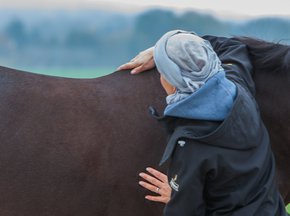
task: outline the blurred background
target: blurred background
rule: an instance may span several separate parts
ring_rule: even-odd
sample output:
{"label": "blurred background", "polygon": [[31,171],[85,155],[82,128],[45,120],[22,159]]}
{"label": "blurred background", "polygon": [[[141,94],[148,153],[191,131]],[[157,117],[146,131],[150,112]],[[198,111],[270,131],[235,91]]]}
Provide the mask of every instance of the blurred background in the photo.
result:
{"label": "blurred background", "polygon": [[233,36],[238,35],[254,37],[270,41],[290,44],[290,14],[287,4],[289,0],[263,1],[251,1],[207,0],[199,1],[181,0],[177,1],[167,0],[156,1],[152,0],[115,0],[108,1],[86,0],[44,0],[40,1],[32,0],[0,0],[0,65],[37,73],[43,73],[51,75],[67,77],[88,78],[101,76],[112,72],[120,65],[129,60],[141,51],[155,44],[158,38],[168,31],[174,29],[192,30],[201,35]]}

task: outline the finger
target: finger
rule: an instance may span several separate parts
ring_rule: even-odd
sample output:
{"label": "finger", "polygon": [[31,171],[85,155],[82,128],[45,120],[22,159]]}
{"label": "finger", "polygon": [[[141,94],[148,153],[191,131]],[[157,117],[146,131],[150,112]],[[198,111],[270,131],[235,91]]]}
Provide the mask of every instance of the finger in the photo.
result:
{"label": "finger", "polygon": [[143,181],[139,181],[139,185],[140,185],[146,189],[157,194],[159,194],[160,190],[158,191],[157,190],[158,187],[155,185],[153,185],[149,183]]}
{"label": "finger", "polygon": [[140,65],[137,64],[139,63],[133,62],[130,62],[126,63],[118,67],[117,70],[127,70],[132,69]]}
{"label": "finger", "polygon": [[149,167],[145,169],[147,170],[147,171],[155,177],[163,182],[167,183],[168,182],[168,178],[167,175],[166,175],[163,173],[153,168]]}
{"label": "finger", "polygon": [[128,70],[133,68],[133,66],[131,62],[124,64],[118,67],[117,70]]}
{"label": "finger", "polygon": [[160,188],[164,183],[160,181],[156,178],[149,175],[145,173],[141,173],[138,175],[150,183]]}
{"label": "finger", "polygon": [[127,68],[127,64],[128,63],[124,64],[118,67],[117,70],[118,71],[122,70],[126,70]]}
{"label": "finger", "polygon": [[149,195],[145,196],[145,199],[156,202],[167,203],[165,198],[161,196],[152,196]]}
{"label": "finger", "polygon": [[139,66],[134,68],[131,72],[131,74],[138,74],[146,70],[145,68],[144,70],[144,65],[143,64]]}

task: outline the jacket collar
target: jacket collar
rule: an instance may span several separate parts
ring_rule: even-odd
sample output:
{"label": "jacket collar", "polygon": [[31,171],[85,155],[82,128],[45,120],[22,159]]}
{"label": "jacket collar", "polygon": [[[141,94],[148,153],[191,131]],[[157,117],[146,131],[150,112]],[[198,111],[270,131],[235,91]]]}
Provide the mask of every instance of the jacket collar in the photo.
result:
{"label": "jacket collar", "polygon": [[205,135],[197,135],[197,134],[190,125],[180,125],[174,121],[170,118],[166,116],[159,116],[158,120],[166,124],[167,127],[172,133],[160,162],[160,166],[169,159],[173,152],[177,141],[181,138],[194,140],[208,145],[212,145],[224,148],[240,150],[245,150],[256,147],[259,143],[256,140],[268,139],[267,133],[263,133],[266,131],[260,118],[257,105],[252,96],[241,86],[237,85],[237,95],[232,108],[228,116],[220,124],[215,130]]}

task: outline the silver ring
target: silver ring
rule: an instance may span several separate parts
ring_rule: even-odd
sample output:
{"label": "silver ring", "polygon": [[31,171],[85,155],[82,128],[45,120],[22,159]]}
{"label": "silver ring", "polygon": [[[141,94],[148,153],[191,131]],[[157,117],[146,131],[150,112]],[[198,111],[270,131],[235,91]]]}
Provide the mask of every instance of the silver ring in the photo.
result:
{"label": "silver ring", "polygon": [[157,186],[156,191],[159,192],[160,188],[158,187]]}

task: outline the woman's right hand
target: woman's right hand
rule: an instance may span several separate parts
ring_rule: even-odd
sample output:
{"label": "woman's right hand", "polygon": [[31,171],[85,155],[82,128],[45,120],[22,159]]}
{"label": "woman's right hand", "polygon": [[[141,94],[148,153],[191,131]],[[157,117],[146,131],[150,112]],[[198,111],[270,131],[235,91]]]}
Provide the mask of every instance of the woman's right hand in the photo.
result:
{"label": "woman's right hand", "polygon": [[131,68],[131,74],[137,74],[147,70],[151,69],[155,67],[155,63],[153,57],[154,46],[141,52],[134,58],[131,61],[120,66],[117,70],[130,70]]}

